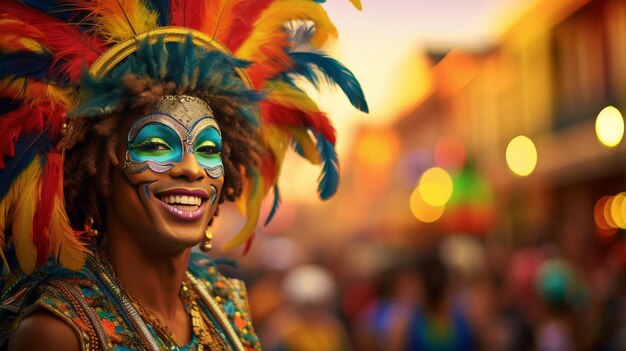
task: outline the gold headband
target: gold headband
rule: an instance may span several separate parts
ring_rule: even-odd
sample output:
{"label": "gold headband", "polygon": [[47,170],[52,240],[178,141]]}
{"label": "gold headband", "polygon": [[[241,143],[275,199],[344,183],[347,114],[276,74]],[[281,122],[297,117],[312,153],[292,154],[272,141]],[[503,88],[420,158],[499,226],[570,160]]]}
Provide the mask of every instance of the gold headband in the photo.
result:
{"label": "gold headband", "polygon": [[[163,42],[184,42],[191,33],[193,44],[209,51],[218,50],[233,55],[223,44],[212,37],[201,32],[192,29],[173,26],[160,27],[160,28],[144,32],[118,43],[110,48],[101,55],[96,60],[89,69],[89,73],[97,77],[101,77],[105,75],[123,60],[138,50],[141,41],[147,38],[153,43],[162,38]],[[67,149],[72,147],[76,141],[76,135],[82,126],[84,122],[81,118],[71,118],[63,127],[63,136],[58,145],[61,149]],[[236,73],[249,90],[254,90],[250,77],[242,68],[236,68]]]}
{"label": "gold headband", "polygon": [[[163,38],[164,42],[185,42],[187,35],[191,34],[193,44],[209,51],[218,50],[232,55],[232,53],[222,44],[210,36],[198,31],[192,29],[172,26],[166,26],[139,34],[117,44],[110,48],[95,61],[90,68],[89,72],[97,77],[101,77],[107,73],[123,60],[138,50],[141,40],[148,38],[153,44],[158,39]],[[237,73],[248,89],[254,89],[249,76],[242,68],[236,68]]]}

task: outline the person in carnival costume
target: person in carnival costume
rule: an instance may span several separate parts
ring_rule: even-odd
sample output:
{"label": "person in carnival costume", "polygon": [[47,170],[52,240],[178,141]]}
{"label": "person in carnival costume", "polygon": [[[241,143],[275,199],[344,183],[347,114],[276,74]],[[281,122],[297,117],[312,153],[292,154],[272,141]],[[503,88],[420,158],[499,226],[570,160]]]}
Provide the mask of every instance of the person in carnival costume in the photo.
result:
{"label": "person in carnival costume", "polygon": [[210,259],[190,249],[197,244],[206,252],[211,246],[210,225],[222,202],[236,200],[248,219],[241,231],[224,246],[229,249],[243,244],[246,251],[252,242],[263,198],[273,189],[274,204],[266,222],[274,215],[280,200],[277,184],[285,151],[290,147],[309,161],[322,165],[318,191],[322,200],[332,196],[338,185],[338,163],[334,149],[335,133],[327,117],[297,84],[303,78],[317,87],[326,82],[339,86],[358,110],[368,111],[361,87],[349,70],[320,50],[337,33],[319,1],[307,0],[20,0],[0,1],[0,243],[3,274],[0,283],[0,350],[261,350],[252,327],[243,283],[220,274]]}

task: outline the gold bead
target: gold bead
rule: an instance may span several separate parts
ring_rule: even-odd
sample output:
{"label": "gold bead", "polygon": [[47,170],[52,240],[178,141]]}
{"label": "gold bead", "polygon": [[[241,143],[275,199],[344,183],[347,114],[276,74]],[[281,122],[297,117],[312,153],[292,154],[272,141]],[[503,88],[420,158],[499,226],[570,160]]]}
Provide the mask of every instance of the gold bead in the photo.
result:
{"label": "gold bead", "polygon": [[200,249],[205,252],[207,252],[211,250],[212,248],[212,239],[213,235],[211,231],[210,231],[208,227],[205,231],[205,237],[201,244],[200,245]]}

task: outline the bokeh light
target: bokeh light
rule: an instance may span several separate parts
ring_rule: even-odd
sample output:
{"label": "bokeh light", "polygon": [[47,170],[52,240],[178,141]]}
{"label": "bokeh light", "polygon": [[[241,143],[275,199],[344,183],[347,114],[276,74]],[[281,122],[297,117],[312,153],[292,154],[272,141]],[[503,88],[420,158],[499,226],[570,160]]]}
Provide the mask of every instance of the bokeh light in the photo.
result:
{"label": "bokeh light", "polygon": [[611,241],[615,238],[616,234],[619,229],[626,229],[626,193],[623,192],[613,196],[608,195],[602,197],[595,203],[593,215],[594,219],[596,236],[599,241],[607,243]]}
{"label": "bokeh light", "polygon": [[625,198],[624,194],[621,193],[614,196],[610,202],[610,206],[609,211],[611,217],[619,229],[620,228],[626,228],[626,221],[622,213],[622,206],[624,202]]}
{"label": "bokeh light", "polygon": [[463,168],[466,158],[466,151],[464,145],[460,139],[451,137],[447,137],[443,138],[440,138],[435,145],[434,156],[436,164],[441,167],[446,169],[455,170]]}
{"label": "bokeh light", "polygon": [[611,204],[613,200],[613,196],[610,196],[604,204],[603,209],[604,220],[605,220],[609,227],[613,228],[617,228],[617,225],[613,219],[611,212]]}
{"label": "bokeh light", "polygon": [[535,168],[537,163],[537,150],[531,139],[523,135],[519,135],[511,140],[508,145],[506,151],[506,161],[511,171],[515,174],[521,176],[527,176],[531,174]]}
{"label": "bokeh light", "polygon": [[597,116],[595,124],[595,129],[598,140],[604,145],[608,147],[615,147],[621,142],[624,132],[624,121],[622,115],[618,109],[612,106],[607,106]]}
{"label": "bokeh light", "polygon": [[423,222],[430,223],[437,221],[443,215],[445,207],[443,206],[434,206],[430,205],[424,201],[419,190],[420,186],[418,185],[413,191],[410,198],[410,208],[413,215],[419,220]]}
{"label": "bokeh light", "polygon": [[596,203],[594,207],[594,220],[596,227],[605,230],[612,229],[612,226],[607,222],[604,210],[606,205],[608,201],[612,197],[608,196],[604,196],[599,199]]}
{"label": "bokeh light", "polygon": [[422,199],[428,204],[435,207],[440,207],[445,205],[451,197],[453,189],[452,177],[443,169],[439,167],[432,167],[424,172],[420,179],[420,182],[418,188]]}

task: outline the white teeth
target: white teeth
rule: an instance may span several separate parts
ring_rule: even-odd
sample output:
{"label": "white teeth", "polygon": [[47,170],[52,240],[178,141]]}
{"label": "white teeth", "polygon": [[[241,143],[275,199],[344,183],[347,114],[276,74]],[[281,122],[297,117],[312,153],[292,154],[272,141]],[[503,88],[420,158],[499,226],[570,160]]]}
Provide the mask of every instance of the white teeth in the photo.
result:
{"label": "white teeth", "polygon": [[200,206],[202,201],[201,197],[196,196],[178,195],[166,195],[161,198],[161,202],[162,201],[168,204],[193,205]]}

